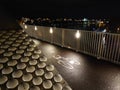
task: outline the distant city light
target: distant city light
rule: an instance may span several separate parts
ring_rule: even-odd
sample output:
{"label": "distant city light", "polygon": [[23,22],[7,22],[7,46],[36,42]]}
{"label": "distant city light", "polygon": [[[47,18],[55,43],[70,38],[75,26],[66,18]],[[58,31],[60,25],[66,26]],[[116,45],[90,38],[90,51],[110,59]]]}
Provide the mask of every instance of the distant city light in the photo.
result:
{"label": "distant city light", "polygon": [[35,26],[35,30],[38,30],[37,27],[38,26]]}
{"label": "distant city light", "polygon": [[50,28],[50,32],[52,35],[53,31],[52,27],[50,27]]}
{"label": "distant city light", "polygon": [[75,36],[77,39],[80,38],[81,34],[80,33],[78,29],[75,35]]}
{"label": "distant city light", "polygon": [[25,25],[25,29],[27,29],[27,25]]}
{"label": "distant city light", "polygon": [[87,18],[84,18],[83,21],[88,21]]}

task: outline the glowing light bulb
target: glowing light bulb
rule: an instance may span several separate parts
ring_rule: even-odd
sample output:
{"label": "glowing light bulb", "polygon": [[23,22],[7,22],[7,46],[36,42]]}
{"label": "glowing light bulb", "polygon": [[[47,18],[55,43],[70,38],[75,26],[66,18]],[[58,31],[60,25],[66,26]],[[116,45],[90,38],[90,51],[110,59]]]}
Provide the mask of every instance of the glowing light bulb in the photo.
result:
{"label": "glowing light bulb", "polygon": [[52,34],[53,33],[53,29],[50,27],[50,33]]}
{"label": "glowing light bulb", "polygon": [[35,26],[35,30],[38,30],[37,27],[38,26]]}
{"label": "glowing light bulb", "polygon": [[75,36],[77,39],[80,38],[81,34],[80,33],[78,29],[75,35]]}

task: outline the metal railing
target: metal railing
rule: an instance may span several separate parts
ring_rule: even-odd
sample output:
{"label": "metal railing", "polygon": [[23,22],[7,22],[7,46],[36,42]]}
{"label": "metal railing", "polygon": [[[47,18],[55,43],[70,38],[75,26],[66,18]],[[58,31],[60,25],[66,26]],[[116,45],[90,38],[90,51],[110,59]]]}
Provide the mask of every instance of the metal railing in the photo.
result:
{"label": "metal railing", "polygon": [[120,64],[120,34],[106,33],[101,32],[85,31],[81,30],[67,29],[62,28],[48,27],[41,26],[23,25],[22,27],[24,28],[25,32],[26,32],[31,36],[35,38],[43,40],[48,42],[53,43],[60,46],[72,49],[86,54],[91,55],[98,58],[99,59],[101,59],[113,62],[119,64]]}

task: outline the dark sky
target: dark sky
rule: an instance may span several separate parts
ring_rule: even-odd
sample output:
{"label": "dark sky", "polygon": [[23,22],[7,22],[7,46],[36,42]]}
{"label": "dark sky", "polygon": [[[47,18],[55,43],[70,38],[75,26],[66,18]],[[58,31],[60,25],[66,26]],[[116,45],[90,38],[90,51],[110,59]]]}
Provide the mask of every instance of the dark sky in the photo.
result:
{"label": "dark sky", "polygon": [[21,16],[34,17],[80,17],[97,18],[97,17],[100,18],[104,17],[107,18],[120,18],[120,12],[119,7],[120,9],[119,1],[111,0],[113,1],[109,0],[104,1],[102,0],[1,0],[0,3],[2,7],[10,12],[15,16],[17,17]]}

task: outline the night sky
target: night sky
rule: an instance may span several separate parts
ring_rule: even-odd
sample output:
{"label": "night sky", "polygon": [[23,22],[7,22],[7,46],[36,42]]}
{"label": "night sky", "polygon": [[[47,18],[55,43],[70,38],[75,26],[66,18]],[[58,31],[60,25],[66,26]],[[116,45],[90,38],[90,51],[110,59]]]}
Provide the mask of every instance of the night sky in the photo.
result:
{"label": "night sky", "polygon": [[0,1],[0,6],[1,4],[2,8],[8,11],[13,15],[16,17],[24,16],[27,17],[67,17],[84,18],[82,17],[91,18],[115,18],[119,19],[120,17],[120,12],[119,7],[120,9],[119,1],[112,0],[101,1],[103,0],[4,0]]}

